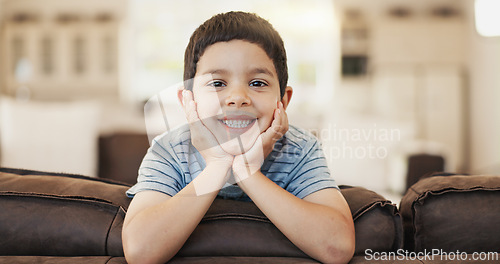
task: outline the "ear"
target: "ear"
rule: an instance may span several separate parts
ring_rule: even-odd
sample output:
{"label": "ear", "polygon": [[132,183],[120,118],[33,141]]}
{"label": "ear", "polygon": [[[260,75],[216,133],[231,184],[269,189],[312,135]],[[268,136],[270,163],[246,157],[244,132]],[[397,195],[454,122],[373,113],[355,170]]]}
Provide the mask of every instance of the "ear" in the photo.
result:
{"label": "ear", "polygon": [[287,86],[285,89],[285,92],[281,100],[281,101],[283,105],[283,109],[284,107],[285,111],[291,99],[293,92],[293,90],[291,86]]}
{"label": "ear", "polygon": [[183,108],[184,106],[183,100],[183,96],[182,94],[185,89],[184,90],[184,86],[179,86],[177,89],[177,96],[180,103]]}

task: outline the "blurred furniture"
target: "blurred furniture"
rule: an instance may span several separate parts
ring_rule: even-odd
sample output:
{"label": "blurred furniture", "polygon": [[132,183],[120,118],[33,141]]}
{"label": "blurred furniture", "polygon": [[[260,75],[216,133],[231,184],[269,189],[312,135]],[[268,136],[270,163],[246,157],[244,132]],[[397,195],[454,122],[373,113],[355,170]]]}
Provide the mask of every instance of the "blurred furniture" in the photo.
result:
{"label": "blurred furniture", "polygon": [[134,184],[137,182],[138,170],[144,156],[149,146],[148,139],[146,134],[128,133],[114,133],[116,134],[104,135],[99,136],[99,171],[98,173],[99,177],[119,181],[130,184]]}
{"label": "blurred furniture", "polygon": [[60,0],[30,1],[2,0],[0,4],[0,15],[2,15],[0,37],[2,49],[0,51],[0,93],[12,96],[19,95],[21,90],[26,90],[25,96],[35,100],[68,100],[98,98],[118,98],[120,94],[120,79],[123,74],[121,65],[126,63],[128,56],[122,56],[119,51],[125,39],[120,37],[124,30],[122,23],[128,12],[127,1],[123,0],[101,1],[91,1],[69,4]]}
{"label": "blurred furniture", "polygon": [[408,166],[406,182],[406,189],[410,188],[414,184],[420,180],[423,176],[429,173],[440,172],[445,171],[445,161],[443,157],[438,155],[422,154],[415,154],[408,157]]}
{"label": "blurred furniture", "polygon": [[98,146],[97,142],[99,131],[99,111],[98,104],[94,101],[54,102],[36,101],[19,101],[12,98],[4,97],[0,99],[0,165],[4,167],[14,167],[37,170],[77,173],[95,177],[97,173],[97,164],[96,155]]}

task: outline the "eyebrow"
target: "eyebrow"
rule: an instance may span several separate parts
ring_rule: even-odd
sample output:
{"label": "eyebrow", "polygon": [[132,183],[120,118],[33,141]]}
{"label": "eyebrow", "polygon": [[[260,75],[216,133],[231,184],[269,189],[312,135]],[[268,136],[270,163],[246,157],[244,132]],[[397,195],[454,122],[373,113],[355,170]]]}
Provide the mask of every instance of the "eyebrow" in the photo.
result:
{"label": "eyebrow", "polygon": [[209,70],[203,73],[204,74],[219,74],[223,75],[228,73],[228,71],[224,69],[211,69],[213,70]]}
{"label": "eyebrow", "polygon": [[[274,77],[274,75],[271,71],[266,68],[260,67],[256,67],[258,68],[254,68],[248,72],[250,73],[248,74],[264,74]],[[210,69],[212,70],[208,70],[202,74],[217,74],[224,75],[229,73],[229,71],[224,69]]]}
{"label": "eyebrow", "polygon": [[272,77],[274,77],[274,75],[271,71],[266,68],[265,68],[257,67],[259,68],[255,68],[250,71],[251,74],[264,74],[268,75]]}

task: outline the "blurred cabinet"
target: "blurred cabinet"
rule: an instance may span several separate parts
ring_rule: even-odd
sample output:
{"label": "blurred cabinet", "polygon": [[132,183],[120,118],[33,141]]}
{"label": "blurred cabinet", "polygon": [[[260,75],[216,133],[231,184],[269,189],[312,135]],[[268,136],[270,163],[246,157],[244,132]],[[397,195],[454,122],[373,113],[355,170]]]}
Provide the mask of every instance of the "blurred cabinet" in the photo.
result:
{"label": "blurred cabinet", "polygon": [[341,74],[343,78],[351,78],[364,77],[367,73],[368,67],[369,37],[369,30],[364,13],[358,9],[347,9],[342,13],[341,24]]}
{"label": "blurred cabinet", "polygon": [[99,97],[110,98],[118,97],[119,92],[120,74],[119,53],[121,42],[121,24],[124,16],[126,0],[102,1],[89,0],[84,3],[71,1],[50,0],[38,1],[22,1],[8,0],[2,2],[1,12],[3,20],[0,33],[1,48],[0,53],[0,59],[1,93],[15,96],[23,96],[35,99],[75,99]]}

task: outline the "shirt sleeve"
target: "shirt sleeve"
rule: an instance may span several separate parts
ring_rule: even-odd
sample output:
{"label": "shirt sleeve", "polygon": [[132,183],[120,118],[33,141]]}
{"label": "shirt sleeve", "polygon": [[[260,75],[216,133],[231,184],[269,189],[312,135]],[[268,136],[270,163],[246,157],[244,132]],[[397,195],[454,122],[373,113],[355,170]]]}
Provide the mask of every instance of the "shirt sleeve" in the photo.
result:
{"label": "shirt sleeve", "polygon": [[139,192],[147,190],[159,191],[168,195],[173,196],[179,192],[182,188],[182,183],[181,170],[178,165],[177,158],[172,148],[161,144],[161,138],[158,142],[155,138],[152,145],[148,150],[140,166],[138,173],[138,182],[126,192],[127,196],[131,198]]}
{"label": "shirt sleeve", "polygon": [[319,143],[316,139],[309,149],[304,149],[304,155],[295,169],[291,174],[292,179],[287,188],[289,192],[302,199],[310,194],[323,189],[330,188],[334,188],[339,189],[335,181],[332,177],[328,168],[326,159]]}

